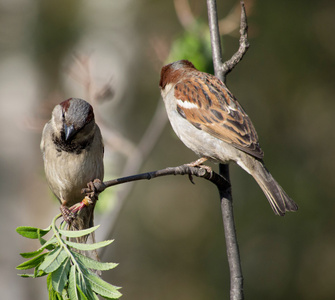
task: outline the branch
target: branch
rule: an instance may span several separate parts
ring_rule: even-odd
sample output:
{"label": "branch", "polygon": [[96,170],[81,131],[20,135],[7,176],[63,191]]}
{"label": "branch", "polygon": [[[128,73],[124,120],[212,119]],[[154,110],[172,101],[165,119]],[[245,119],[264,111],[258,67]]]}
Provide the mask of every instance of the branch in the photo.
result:
{"label": "branch", "polygon": [[[189,175],[191,181],[192,183],[192,176],[200,177],[205,179],[211,182],[216,185],[220,189],[225,189],[230,188],[230,183],[222,176],[212,171],[210,173],[206,168],[196,167],[192,167],[186,164],[180,166],[174,167],[170,167],[163,169],[155,171],[138,174],[119,178],[103,182],[94,182],[95,193],[99,193],[103,192],[106,188],[121,184],[132,182],[140,180],[149,180],[160,177],[164,176],[173,175]],[[82,194],[83,193],[90,195],[92,191],[89,187],[82,190]]]}
{"label": "branch", "polygon": [[244,55],[247,51],[250,45],[247,39],[248,37],[247,33],[248,29],[247,19],[246,15],[245,6],[243,1],[241,1],[241,10],[240,33],[239,48],[237,52],[227,61],[222,65],[223,80],[225,83],[227,74],[232,71],[232,70],[240,61],[243,57]]}
{"label": "branch", "polygon": [[211,41],[212,49],[213,63],[214,65],[215,75],[224,82],[225,82],[224,78],[223,77],[224,75],[222,65],[222,55],[220,37],[218,22],[217,9],[216,4],[216,0],[207,0],[207,6],[208,14],[209,26]]}
{"label": "branch", "polygon": [[[233,201],[230,186],[219,188],[222,215],[224,226],[228,261],[230,272],[230,299],[239,300],[244,299],[243,290],[243,278],[240,259],[239,251],[234,220],[233,207],[232,203]],[[232,57],[232,58],[223,64],[222,59],[220,36],[218,24],[217,9],[215,0],[207,0],[209,25],[210,31],[215,75],[224,82],[226,81],[226,76],[238,63],[246,52],[249,46],[247,39],[247,20],[243,1],[241,1],[242,10],[241,8],[240,39],[240,46],[237,52]],[[220,175],[229,180],[229,167],[225,164],[220,164]]]}
{"label": "branch", "polygon": [[241,10],[240,33],[239,48],[237,52],[226,62],[222,63],[222,55],[219,29],[217,13],[216,0],[207,0],[208,13],[209,25],[212,46],[213,60],[214,65],[215,75],[219,78],[224,82],[226,82],[226,75],[231,72],[234,67],[240,62],[244,55],[247,51],[250,45],[247,39],[248,35],[247,34],[248,27],[246,14],[244,2],[241,0]]}

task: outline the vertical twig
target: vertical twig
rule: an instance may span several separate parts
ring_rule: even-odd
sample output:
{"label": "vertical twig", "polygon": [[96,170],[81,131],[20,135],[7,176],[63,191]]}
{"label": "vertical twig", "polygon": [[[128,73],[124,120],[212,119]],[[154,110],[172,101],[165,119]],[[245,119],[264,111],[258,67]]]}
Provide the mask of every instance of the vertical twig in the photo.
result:
{"label": "vertical twig", "polygon": [[243,57],[244,55],[247,51],[250,45],[249,46],[247,31],[248,33],[248,27],[246,14],[244,2],[242,0],[241,3],[241,9],[240,32],[239,48],[237,52],[227,61],[222,65],[222,69],[224,82],[226,81],[226,76],[240,61]]}
{"label": "vertical twig", "polygon": [[[230,299],[239,300],[244,299],[243,290],[243,278],[238,245],[235,227],[233,211],[231,188],[219,189],[221,206],[224,228],[228,260],[230,272]],[[243,0],[241,1],[242,9],[241,27],[240,31],[241,35],[240,42],[240,48],[229,61],[224,64],[222,62],[222,57],[220,36],[218,22],[216,0],[207,0],[209,25],[215,74],[218,78],[225,82],[225,77],[241,59],[248,47],[246,34],[247,26],[242,27],[242,24],[246,26],[246,20]],[[229,181],[229,166],[221,163],[219,167],[220,174]]]}

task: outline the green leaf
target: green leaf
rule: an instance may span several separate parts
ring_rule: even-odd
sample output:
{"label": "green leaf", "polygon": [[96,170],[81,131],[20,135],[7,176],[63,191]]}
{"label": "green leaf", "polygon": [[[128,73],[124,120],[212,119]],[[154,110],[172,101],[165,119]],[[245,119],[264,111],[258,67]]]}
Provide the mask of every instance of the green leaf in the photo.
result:
{"label": "green leaf", "polygon": [[114,241],[112,240],[109,240],[100,242],[96,243],[90,244],[77,243],[68,241],[64,242],[69,246],[76,249],[80,250],[89,251],[98,249],[106,246],[112,243]]}
{"label": "green leaf", "polygon": [[42,239],[39,235],[38,238],[38,239],[41,245],[43,245],[47,242],[43,237]]}
{"label": "green leaf", "polygon": [[38,266],[48,254],[49,253],[44,253],[28,261],[26,261],[22,263],[18,266],[15,268],[19,270],[24,270],[34,268]]}
{"label": "green leaf", "polygon": [[90,295],[91,299],[98,300],[99,300],[99,298],[96,293],[92,292],[91,293]]}
{"label": "green leaf", "polygon": [[54,236],[50,239],[45,243],[44,243],[40,249],[47,249],[51,251],[51,250],[55,249],[55,247],[59,245],[58,242],[57,238]]}
{"label": "green leaf", "polygon": [[20,277],[27,278],[35,278],[34,274],[16,274],[19,275]]}
{"label": "green leaf", "polygon": [[20,253],[20,255],[24,258],[29,258],[34,257],[43,252],[44,249],[41,249],[31,252]]}
{"label": "green leaf", "polygon": [[80,261],[83,266],[85,266],[85,268],[99,270],[103,271],[108,270],[115,268],[118,264],[116,263],[109,263],[97,261],[85,256],[80,254],[76,252],[73,252],[73,254],[76,258],[76,259]]}
{"label": "green leaf", "polygon": [[43,238],[41,237],[45,235],[42,231],[43,231],[42,229],[38,229],[37,232],[37,237],[41,245],[44,245],[47,241]]}
{"label": "green leaf", "polygon": [[67,230],[58,229],[59,233],[67,237],[81,237],[89,234],[95,231],[100,225],[98,225],[87,229],[75,231]]}
{"label": "green leaf", "polygon": [[48,241],[41,247],[38,250],[31,252],[20,253],[21,256],[25,258],[30,258],[35,256],[41,253],[45,248],[51,250],[52,250],[56,247],[53,244],[57,242],[57,239],[54,237]]}
{"label": "green leaf", "polygon": [[81,289],[80,288],[78,284],[77,287],[78,293],[80,297],[80,299],[84,300],[88,300],[88,299]]}
{"label": "green leaf", "polygon": [[99,277],[91,272],[87,271],[89,272],[84,272],[84,277],[89,281],[93,291],[102,296],[105,297],[113,299],[117,299],[121,297],[123,295],[116,289],[120,289],[119,288],[110,284],[103,280]]}
{"label": "green leaf", "polygon": [[39,266],[37,266],[34,271],[34,276],[35,278],[40,277],[47,275],[47,273],[43,272],[45,271],[39,270],[38,269]]}
{"label": "green leaf", "polygon": [[[79,300],[96,299],[94,293],[90,291],[90,294],[87,290],[87,286],[83,276],[82,275],[81,277],[82,273],[77,273],[77,269],[75,265],[72,265],[70,270],[69,277],[68,293],[70,300]],[[97,300],[99,300],[98,297]]]}
{"label": "green leaf", "polygon": [[67,300],[69,299],[68,293],[66,289],[63,289],[62,294],[62,300],[64,299]]}
{"label": "green leaf", "polygon": [[76,276],[77,284],[83,292],[84,294],[88,294],[88,292],[90,289],[89,282],[86,281],[84,276],[82,267],[80,265],[78,270],[78,265],[76,271]]}
{"label": "green leaf", "polygon": [[55,292],[56,297],[55,300],[64,300],[64,299],[59,293]]}
{"label": "green leaf", "polygon": [[53,290],[52,290],[50,291],[49,292],[49,300],[63,300],[67,298],[64,298],[57,292]]}
{"label": "green leaf", "polygon": [[59,247],[50,252],[43,262],[39,267],[39,270],[43,270],[46,273],[50,273],[54,271],[59,268],[61,264],[68,256],[67,252],[62,248]]}
{"label": "green leaf", "polygon": [[49,296],[49,300],[58,300],[59,298],[57,294],[58,294],[53,288],[52,283],[52,279],[51,272],[47,277],[47,287]]}
{"label": "green leaf", "polygon": [[[99,226],[79,231],[74,231],[64,230],[64,226],[60,225],[61,229],[55,224],[59,216],[55,216],[52,223],[47,229],[41,229],[33,227],[22,226],[17,228],[17,232],[21,235],[25,237],[39,240],[42,246],[36,251],[21,253],[21,256],[30,260],[24,262],[17,267],[18,270],[34,269],[33,274],[19,274],[20,276],[31,278],[48,275],[47,280],[47,284],[49,295],[49,300],[99,300],[98,293],[107,299],[112,299],[119,298],[121,294],[116,287],[104,281],[90,270],[98,270],[100,271],[112,269],[118,265],[114,263],[107,263],[96,261],[72,250],[69,247],[83,251],[92,251],[107,246],[113,242],[113,240],[90,244],[75,243],[59,236],[70,238],[78,238],[93,233]],[[49,240],[41,238],[52,230],[53,234]]]}
{"label": "green leaf", "polygon": [[20,277],[27,278],[34,278],[41,277],[46,275],[47,274],[42,271],[37,271],[35,268],[34,273],[22,274],[16,274],[19,275]]}
{"label": "green leaf", "polygon": [[54,290],[61,294],[68,280],[68,275],[70,268],[70,258],[68,257],[67,259],[63,261],[63,262],[57,270],[52,273],[52,285]]}
{"label": "green leaf", "polygon": [[49,299],[53,299],[54,298],[54,294],[53,296],[54,291],[52,285],[52,279],[51,274],[48,274],[47,279],[47,287],[49,294]]}
{"label": "green leaf", "polygon": [[43,236],[49,232],[51,228],[50,226],[46,229],[41,229],[33,227],[25,226],[21,226],[16,228],[17,233],[18,233],[24,237],[32,239],[38,239],[38,238]]}
{"label": "green leaf", "polygon": [[71,300],[78,300],[80,299],[78,294],[77,287],[76,267],[75,265],[74,265],[72,265],[70,269],[69,278],[68,293]]}

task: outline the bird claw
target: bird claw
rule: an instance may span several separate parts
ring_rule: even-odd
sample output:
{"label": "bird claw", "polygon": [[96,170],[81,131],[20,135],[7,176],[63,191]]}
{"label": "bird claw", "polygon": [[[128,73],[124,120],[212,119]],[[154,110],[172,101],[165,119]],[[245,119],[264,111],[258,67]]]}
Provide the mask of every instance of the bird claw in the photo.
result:
{"label": "bird claw", "polygon": [[86,193],[85,197],[81,202],[77,203],[70,207],[64,206],[66,205],[61,205],[60,209],[64,220],[67,224],[71,226],[73,224],[77,217],[84,208],[95,203],[98,198],[99,192],[98,194],[97,190],[95,186],[95,183],[100,183],[101,185],[101,180],[97,179],[93,180],[95,181],[90,181],[87,185],[88,188],[82,190],[82,193]]}
{"label": "bird claw", "polygon": [[197,167],[204,169],[209,173],[212,173],[213,172],[211,167],[206,165],[200,165]]}
{"label": "bird claw", "polygon": [[93,199],[97,199],[98,198],[98,194],[99,194],[96,189],[95,184],[96,183],[100,183],[101,185],[101,180],[99,179],[94,179],[94,180],[89,182],[87,185],[89,191],[85,194],[87,194],[89,198]]}
{"label": "bird claw", "polygon": [[[212,168],[206,165],[203,165],[204,162],[208,160],[206,157],[203,157],[195,161],[188,164],[187,165],[187,166],[192,167],[197,167],[205,169],[208,173],[212,173]],[[192,180],[191,181],[192,183]]]}
{"label": "bird claw", "polygon": [[[211,167],[207,166],[208,165],[203,165],[204,162],[208,160],[207,159],[206,157],[203,157],[193,162],[186,164],[186,166],[191,167],[196,167],[204,169],[209,173],[212,174],[212,170]],[[193,180],[193,178],[192,174],[189,174],[188,177],[192,184],[195,184]]]}
{"label": "bird claw", "polygon": [[190,174],[188,174],[188,177],[191,183],[194,184],[195,184],[194,179],[193,181],[193,176]]}

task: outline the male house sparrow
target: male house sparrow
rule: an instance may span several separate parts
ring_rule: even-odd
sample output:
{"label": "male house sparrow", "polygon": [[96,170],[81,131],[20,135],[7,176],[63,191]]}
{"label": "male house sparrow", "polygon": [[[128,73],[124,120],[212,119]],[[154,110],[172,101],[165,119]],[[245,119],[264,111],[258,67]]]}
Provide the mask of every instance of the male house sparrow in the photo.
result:
{"label": "male house sparrow", "polygon": [[276,215],[284,216],[285,211],[296,211],[299,207],[284,191],[265,167],[262,159],[264,155],[258,141],[258,136],[250,119],[236,99],[221,80],[214,76],[197,70],[192,63],[186,60],[181,60],[164,66],[161,71],[160,86],[162,95],[170,122],[176,134],[185,145],[201,157],[195,164],[199,165],[208,159],[221,163],[235,162],[247,172],[252,175],[263,191]]}
{"label": "male house sparrow", "polygon": [[[102,137],[99,128],[95,122],[93,110],[92,106],[84,100],[76,98],[69,98],[54,107],[51,120],[47,122],[43,130],[40,147],[43,154],[46,178],[50,188],[60,202],[62,213],[72,206],[82,201],[84,197],[80,190],[95,179],[103,180],[104,170],[103,161],[104,147]],[[83,206],[78,216],[71,225],[71,227],[78,230],[88,228],[93,226],[93,217],[94,205]]]}

